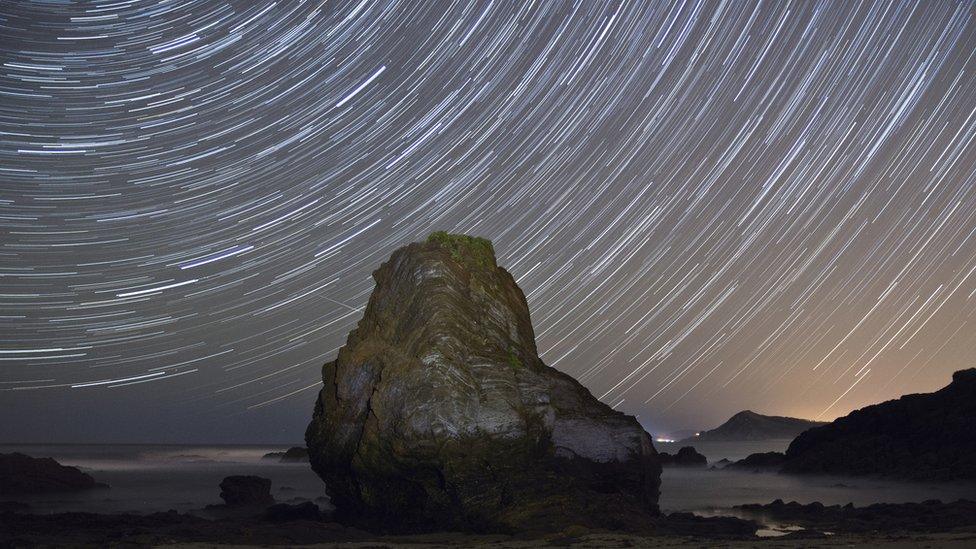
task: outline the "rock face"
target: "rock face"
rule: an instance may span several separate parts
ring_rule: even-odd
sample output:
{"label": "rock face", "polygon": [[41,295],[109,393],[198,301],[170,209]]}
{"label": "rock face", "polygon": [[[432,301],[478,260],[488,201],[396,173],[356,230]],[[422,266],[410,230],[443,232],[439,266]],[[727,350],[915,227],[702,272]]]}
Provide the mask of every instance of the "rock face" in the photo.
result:
{"label": "rock face", "polygon": [[570,524],[617,528],[652,518],[656,513],[661,471],[649,436],[634,418],[608,408],[572,378],[540,362],[525,297],[509,273],[497,265],[489,240],[434,232],[426,241],[401,248],[373,274],[376,284],[363,317],[334,362],[324,365],[321,391],[306,436],[312,468],[323,478],[340,519],[376,529],[416,532],[433,529],[500,530],[556,528]]}
{"label": "rock face", "polygon": [[19,453],[0,454],[0,495],[19,495],[43,493],[69,492],[108,487],[97,482],[89,475],[74,467],[61,465],[52,458],[35,458]]}
{"label": "rock face", "polygon": [[702,432],[697,436],[686,439],[681,442],[692,443],[698,441],[750,441],[784,439],[792,439],[802,432],[814,427],[823,425],[826,423],[788,417],[768,416],[746,410],[736,414],[723,424],[715,429]]}
{"label": "rock face", "polygon": [[804,432],[791,443],[787,451],[783,472],[881,476],[917,480],[943,480],[976,479],[976,368],[954,373],[951,385],[933,393],[907,395],[898,399],[860,409],[827,425]]}
{"label": "rock face", "polygon": [[225,501],[226,505],[232,507],[269,505],[275,502],[270,492],[271,488],[271,480],[263,477],[236,475],[224,478],[220,485],[221,490],[220,497]]}
{"label": "rock face", "polygon": [[658,454],[661,463],[663,467],[703,467],[707,466],[707,458],[698,452],[694,447],[687,446],[682,448],[673,456],[663,452]]}

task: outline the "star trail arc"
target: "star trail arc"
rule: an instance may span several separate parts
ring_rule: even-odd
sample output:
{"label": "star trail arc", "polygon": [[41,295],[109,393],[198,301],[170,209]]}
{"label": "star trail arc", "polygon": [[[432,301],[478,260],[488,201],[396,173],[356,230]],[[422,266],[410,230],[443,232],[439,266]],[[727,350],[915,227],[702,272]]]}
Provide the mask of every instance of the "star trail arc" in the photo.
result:
{"label": "star trail arc", "polygon": [[[863,404],[944,385],[951,371],[972,366],[976,255],[976,29],[973,2],[354,2],[296,2],[0,2],[0,404],[28,420],[1,429],[2,436],[16,440],[44,425],[56,433],[138,433],[143,428],[116,414],[118,409],[202,436],[217,429],[246,434],[301,433],[320,374],[360,315],[372,286],[369,274],[393,249],[439,229],[487,236],[527,294],[544,360],[577,377],[608,404],[637,415],[651,431],[711,425],[744,408],[827,419]],[[52,410],[85,410],[74,423],[51,424]]]}

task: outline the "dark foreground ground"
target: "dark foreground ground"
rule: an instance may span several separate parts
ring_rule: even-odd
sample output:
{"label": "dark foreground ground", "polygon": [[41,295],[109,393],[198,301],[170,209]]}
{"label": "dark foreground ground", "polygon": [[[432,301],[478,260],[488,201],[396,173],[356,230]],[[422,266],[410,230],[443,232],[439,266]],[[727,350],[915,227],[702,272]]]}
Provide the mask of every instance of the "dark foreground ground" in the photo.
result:
{"label": "dark foreground ground", "polygon": [[[556,538],[529,540],[516,540],[487,537],[433,536],[394,540],[378,540],[363,542],[296,545],[290,547],[313,549],[371,549],[409,547],[419,549],[431,549],[460,547],[506,549],[522,549],[542,547],[569,547],[593,549],[642,548],[720,548],[739,549],[836,548],[845,547],[899,549],[933,548],[970,549],[976,545],[976,535],[971,534],[933,534],[909,536],[859,536],[839,535],[826,539],[770,539],[730,541],[676,536],[643,537],[615,534],[596,534],[573,538]],[[202,543],[164,545],[159,547],[187,549],[205,549],[214,548],[227,549],[256,547],[252,545],[217,545]]]}
{"label": "dark foreground ground", "polygon": [[[788,547],[976,547],[976,503],[963,500],[947,504],[937,502],[859,507],[786,504],[778,501],[767,505],[743,506],[736,510],[742,518],[705,518],[678,513],[659,519],[647,533],[635,534],[593,531],[571,527],[559,533],[515,536],[444,533],[407,536],[380,536],[324,520],[297,520],[275,521],[259,517],[234,517],[214,520],[173,512],[141,516],[70,513],[35,515],[10,510],[0,513],[0,547],[265,547],[270,546],[371,548],[409,546],[418,548],[459,547],[523,548],[528,547],[685,547],[773,548]],[[760,524],[792,524],[793,533],[775,539],[754,536]]]}

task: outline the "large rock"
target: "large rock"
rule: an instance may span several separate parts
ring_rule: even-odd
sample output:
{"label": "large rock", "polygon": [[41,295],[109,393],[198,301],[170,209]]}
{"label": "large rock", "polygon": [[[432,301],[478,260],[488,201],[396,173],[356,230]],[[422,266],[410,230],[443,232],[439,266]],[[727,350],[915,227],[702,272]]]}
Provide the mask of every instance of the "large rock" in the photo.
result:
{"label": "large rock", "polygon": [[399,249],[373,274],[376,284],[363,317],[334,361],[323,366],[323,384],[306,437],[312,467],[324,480],[340,519],[373,528],[404,531],[439,529],[492,530],[556,529],[571,524],[597,527],[640,528],[656,514],[661,471],[649,436],[634,418],[608,408],[571,377],[548,367],[538,357],[525,296],[509,273],[497,265],[489,240],[434,232],[426,241]]}
{"label": "large rock", "polygon": [[793,440],[786,453],[783,472],[881,476],[917,480],[943,480],[976,479],[976,368],[954,372],[951,384],[934,393],[905,395],[899,399],[863,408],[824,426],[806,431]]}
{"label": "large rock", "polygon": [[0,495],[19,495],[43,493],[69,492],[108,487],[106,485],[98,483],[89,475],[74,467],[61,465],[52,458],[34,458],[18,452],[8,454],[0,454]]}

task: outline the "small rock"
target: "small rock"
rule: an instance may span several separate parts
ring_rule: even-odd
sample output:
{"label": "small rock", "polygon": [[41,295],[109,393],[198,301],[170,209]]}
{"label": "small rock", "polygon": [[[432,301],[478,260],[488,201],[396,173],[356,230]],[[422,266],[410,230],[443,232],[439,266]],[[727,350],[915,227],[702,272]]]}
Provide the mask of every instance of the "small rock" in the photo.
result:
{"label": "small rock", "polygon": [[322,519],[322,515],[320,510],[313,502],[305,502],[294,505],[285,503],[280,503],[272,505],[265,511],[264,519],[273,522],[284,522],[301,520],[318,521]]}
{"label": "small rock", "polygon": [[307,448],[303,447],[292,447],[285,451],[270,452],[262,456],[262,460],[268,460],[277,461],[283,463],[290,463],[309,462],[309,456]]}
{"label": "small rock", "polygon": [[280,460],[282,462],[309,462],[309,456],[307,448],[303,447],[291,447],[282,456]]}
{"label": "small rock", "polygon": [[730,464],[726,468],[730,470],[746,470],[755,472],[772,471],[778,471],[785,462],[786,458],[784,454],[780,452],[765,452],[752,454],[745,458]]}
{"label": "small rock", "polygon": [[274,499],[271,494],[271,480],[264,477],[235,475],[224,478],[220,485],[221,490],[220,497],[225,501],[226,505],[235,507],[242,506],[268,505],[274,503]]}

